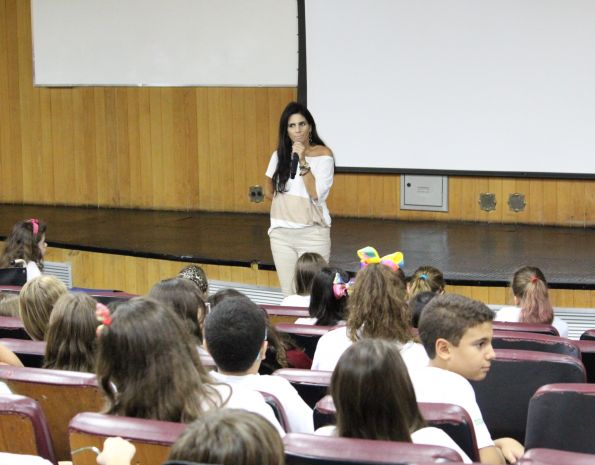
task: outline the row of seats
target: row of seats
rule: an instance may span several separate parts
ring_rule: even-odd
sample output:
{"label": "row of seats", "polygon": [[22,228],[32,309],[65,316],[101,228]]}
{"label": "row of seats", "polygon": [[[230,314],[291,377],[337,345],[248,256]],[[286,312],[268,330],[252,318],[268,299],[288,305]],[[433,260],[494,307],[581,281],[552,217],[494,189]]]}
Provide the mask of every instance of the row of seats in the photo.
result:
{"label": "row of seats", "polygon": [[[595,408],[595,384],[580,383],[580,365],[570,356],[547,354],[548,360],[541,359],[536,363],[522,351],[498,350],[497,364],[501,364],[508,380],[516,376],[518,389],[500,381],[487,384],[493,387],[497,385],[501,391],[513,391],[512,395],[502,392],[487,401],[480,394],[483,390],[478,388],[478,401],[490,428],[498,432],[514,433],[530,448],[551,447],[595,454],[595,418],[591,415]],[[75,448],[68,440],[69,423],[80,412],[100,412],[105,402],[93,374],[41,369],[0,366],[0,378],[15,393],[36,401],[43,414],[30,423],[47,425],[53,452],[60,461],[68,459],[71,448]],[[326,395],[331,373],[308,370],[284,369],[274,373],[288,379],[315,408],[317,427],[332,422],[334,411],[332,401]],[[422,413],[430,425],[442,428],[454,438],[470,457],[478,458],[472,427],[467,414],[460,407],[436,404],[420,404]],[[25,453],[33,443],[47,439],[48,433],[27,434],[32,439],[27,447],[15,441],[0,445],[0,450]],[[286,424],[283,409],[275,397],[265,393],[265,398],[274,408],[281,422]],[[26,401],[17,396],[11,403],[5,399],[0,405],[5,411],[8,404],[14,409]],[[8,437],[6,431],[12,431],[16,428],[8,421],[1,420],[3,441]],[[39,455],[48,454],[49,446],[39,446],[36,450]],[[102,422],[95,425],[99,429],[112,417],[94,417]],[[548,384],[550,380],[561,379],[575,384]],[[104,430],[106,436],[115,434],[113,426]],[[573,376],[578,373],[578,377],[568,379],[567,373]],[[24,449],[17,451],[10,449],[17,446]],[[563,427],[565,435],[559,434]],[[29,402],[27,409],[33,408]],[[511,417],[509,411],[515,412]]]}
{"label": "row of seats", "polygon": [[[392,464],[451,462],[461,462],[457,453],[447,448],[407,443],[326,437],[293,433],[288,433],[284,439],[287,465],[294,465]],[[67,431],[70,450],[77,451],[73,456],[73,465],[96,465],[95,454],[91,452],[90,447],[101,448],[104,440],[111,436],[120,436],[133,442],[136,447],[135,463],[142,465],[160,465],[166,460],[171,446],[186,427],[186,424],[114,416],[86,412],[77,414],[68,424]],[[3,451],[39,455],[56,464],[58,456],[54,452],[44,414],[38,403],[31,399],[20,395],[0,395],[0,428]],[[593,463],[593,456],[580,453],[539,448],[540,444],[532,439],[523,458],[518,465],[557,464],[581,465]],[[584,400],[593,398],[593,386],[581,396],[583,403],[579,405],[571,401],[560,405],[558,396],[570,392],[575,395],[579,390],[568,391],[569,386],[553,385],[539,389],[534,401],[536,416],[549,409],[542,407],[548,401],[556,406],[556,412],[564,412],[568,418],[576,407],[585,407]],[[460,414],[455,408],[448,417],[448,421],[457,421]],[[550,436],[557,435],[550,422],[540,432],[552,431]],[[422,408],[424,415],[430,424],[435,425],[428,417],[428,412]],[[573,431],[582,426],[575,423]],[[541,418],[546,421],[550,418]],[[172,465],[176,462],[167,462]]]}

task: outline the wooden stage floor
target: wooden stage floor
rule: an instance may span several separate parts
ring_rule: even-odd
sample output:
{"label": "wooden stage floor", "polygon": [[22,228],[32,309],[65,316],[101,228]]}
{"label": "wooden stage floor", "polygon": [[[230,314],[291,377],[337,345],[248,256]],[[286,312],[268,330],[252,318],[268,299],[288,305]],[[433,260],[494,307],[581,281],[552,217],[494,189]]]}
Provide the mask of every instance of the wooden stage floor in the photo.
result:
{"label": "wooden stage floor", "polygon": [[[595,290],[595,228],[570,228],[505,224],[457,223],[333,218],[331,263],[353,272],[358,269],[357,249],[369,245],[374,246],[382,256],[399,249],[405,254],[405,271],[408,275],[417,267],[424,264],[432,265],[442,270],[448,283],[455,285],[504,286],[516,268],[528,264],[540,267],[544,272],[552,288]],[[181,261],[233,266],[256,266],[260,269],[274,270],[267,233],[269,220],[268,215],[225,213],[160,211],[18,205],[0,205],[0,238],[4,239],[15,222],[35,216],[48,222],[48,244],[53,247]]]}

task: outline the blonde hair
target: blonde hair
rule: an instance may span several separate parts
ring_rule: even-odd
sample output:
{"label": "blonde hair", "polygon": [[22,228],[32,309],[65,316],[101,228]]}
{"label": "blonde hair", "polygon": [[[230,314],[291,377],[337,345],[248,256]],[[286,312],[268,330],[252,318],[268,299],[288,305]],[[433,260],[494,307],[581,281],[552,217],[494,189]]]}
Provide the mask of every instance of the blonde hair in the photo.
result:
{"label": "blonde hair", "polygon": [[19,295],[19,311],[25,330],[33,340],[44,340],[49,322],[51,312],[55,303],[59,297],[68,291],[64,283],[52,276],[48,276],[44,275],[36,278],[26,283],[22,288]]}
{"label": "blonde hair", "polygon": [[0,292],[0,316],[19,317],[19,295],[17,294]]}
{"label": "blonde hair", "polygon": [[519,304],[521,311],[519,321],[529,323],[537,323],[552,324],[554,316],[553,308],[549,300],[548,286],[545,277],[539,268],[531,266],[526,266],[517,270],[514,274],[511,285],[513,293],[520,300]]}
{"label": "blonde hair", "polygon": [[198,419],[189,426],[173,445],[170,453],[169,460],[187,461],[205,464],[234,465],[284,465],[285,460],[283,443],[276,429],[265,419],[256,413],[234,409],[217,409],[206,412]]}
{"label": "blonde hair", "polygon": [[437,268],[430,266],[421,266],[415,270],[409,281],[408,292],[410,299],[422,292],[426,292],[443,293],[446,284],[444,280],[443,273]]}

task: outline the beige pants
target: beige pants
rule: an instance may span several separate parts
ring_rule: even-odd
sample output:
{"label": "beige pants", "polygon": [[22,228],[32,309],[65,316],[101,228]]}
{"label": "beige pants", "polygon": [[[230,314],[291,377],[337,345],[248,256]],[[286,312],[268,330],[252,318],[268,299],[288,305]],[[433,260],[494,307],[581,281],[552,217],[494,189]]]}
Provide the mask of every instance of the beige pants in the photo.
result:
{"label": "beige pants", "polygon": [[311,226],[309,227],[296,229],[286,228],[275,228],[270,233],[270,239],[271,249],[281,288],[284,296],[295,294],[294,287],[294,279],[295,267],[298,259],[303,253],[310,252],[314,252],[320,254],[328,263],[330,256],[331,243],[330,234],[330,228],[318,226]]}

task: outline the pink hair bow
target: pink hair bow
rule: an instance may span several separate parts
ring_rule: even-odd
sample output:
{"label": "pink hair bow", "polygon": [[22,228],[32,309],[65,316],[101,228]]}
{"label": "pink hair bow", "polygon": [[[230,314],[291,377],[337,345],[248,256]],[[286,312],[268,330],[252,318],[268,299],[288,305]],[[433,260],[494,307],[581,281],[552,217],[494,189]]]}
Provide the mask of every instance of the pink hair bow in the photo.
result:
{"label": "pink hair bow", "polygon": [[370,264],[376,263],[380,263],[388,266],[395,271],[404,266],[404,257],[403,253],[398,251],[381,258],[375,248],[370,246],[367,246],[357,251],[358,256],[360,259],[360,269],[365,267]]}
{"label": "pink hair bow", "polygon": [[96,316],[97,320],[101,323],[96,330],[96,334],[99,335],[105,326],[111,326],[112,319],[109,308],[103,304],[98,302],[96,305]]}
{"label": "pink hair bow", "polygon": [[353,285],[353,279],[346,282],[342,279],[341,275],[337,272],[333,281],[333,292],[336,299],[339,299],[343,297],[348,295],[350,287]]}

